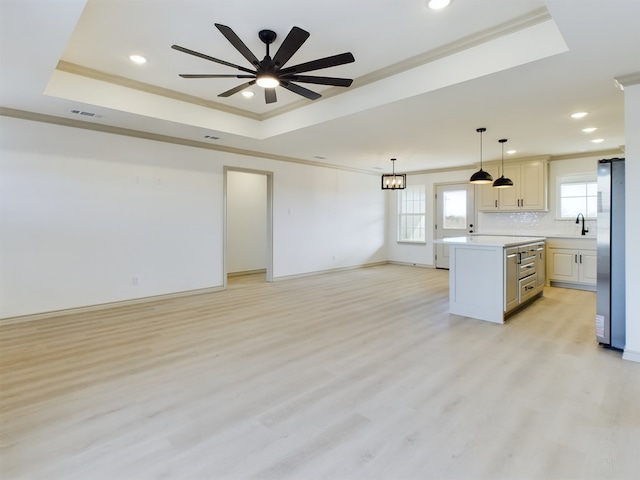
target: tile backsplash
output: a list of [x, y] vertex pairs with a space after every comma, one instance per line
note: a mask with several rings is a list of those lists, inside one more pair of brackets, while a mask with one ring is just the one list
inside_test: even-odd
[[[484, 234], [516, 235], [569, 236], [580, 236], [581, 232], [581, 224], [576, 224], [574, 220], [556, 220], [555, 215], [551, 212], [506, 212], [486, 213], [480, 212], [478, 215], [478, 226], [477, 233]], [[586, 235], [595, 237], [596, 233], [596, 220], [586, 220], [585, 225], [590, 231]]]

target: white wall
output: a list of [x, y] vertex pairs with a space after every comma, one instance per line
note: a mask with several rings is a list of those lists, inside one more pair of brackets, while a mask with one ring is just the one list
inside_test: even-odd
[[247, 272], [266, 269], [267, 254], [267, 175], [235, 171], [227, 171], [227, 273]]
[[380, 177], [376, 175], [363, 175], [335, 169], [317, 169], [310, 175], [309, 167], [299, 164], [289, 164], [274, 180], [274, 212], [278, 228], [274, 228], [274, 258], [287, 258], [287, 263], [280, 262], [275, 276], [287, 276], [305, 272], [312, 272], [385, 261], [387, 257], [385, 242], [386, 233], [384, 192], [380, 188]]
[[[385, 261], [385, 199], [377, 176], [231, 154], [0, 116], [0, 318], [31, 314], [223, 285], [223, 167], [228, 166], [274, 172], [274, 278]], [[139, 285], [133, 285], [133, 276], [139, 277]]]
[[426, 244], [397, 243], [398, 209], [398, 191], [388, 191], [388, 220], [389, 228], [387, 240], [388, 246], [389, 261], [427, 266], [434, 266], [434, 244], [430, 242], [434, 239], [435, 207], [435, 189], [434, 185], [440, 183], [467, 182], [474, 171], [473, 169], [434, 173], [414, 174], [407, 174], [407, 185], [424, 185], [427, 202], [426, 213]]
[[640, 251], [637, 247], [640, 236], [640, 187], [640, 133], [640, 84], [624, 86], [625, 105], [625, 197], [626, 265], [626, 344], [623, 358], [640, 362], [640, 294], [640, 280], [637, 274], [640, 264]]

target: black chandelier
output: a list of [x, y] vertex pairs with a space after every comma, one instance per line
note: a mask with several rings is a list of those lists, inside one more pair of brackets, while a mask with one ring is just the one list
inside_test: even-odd
[[395, 167], [393, 162], [395, 162], [397, 158], [390, 158], [393, 166], [392, 170], [393, 174], [382, 174], [382, 189], [387, 190], [406, 189], [406, 174], [395, 174]]

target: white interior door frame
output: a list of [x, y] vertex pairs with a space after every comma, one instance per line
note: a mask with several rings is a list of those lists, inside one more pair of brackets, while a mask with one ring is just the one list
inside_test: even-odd
[[273, 172], [245, 168], [224, 166], [223, 169], [223, 267], [223, 288], [227, 289], [227, 279], [228, 275], [227, 268], [227, 234], [228, 230], [227, 223], [227, 217], [228, 211], [227, 204], [228, 182], [228, 172], [232, 171], [262, 175], [266, 176], [267, 185], [266, 220], [266, 282], [273, 282]]

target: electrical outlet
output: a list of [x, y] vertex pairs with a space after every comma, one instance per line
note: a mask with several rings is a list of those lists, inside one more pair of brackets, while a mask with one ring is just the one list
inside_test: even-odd
[[139, 276], [133, 276], [132, 279], [132, 285], [136, 286], [140, 284], [140, 280]]

